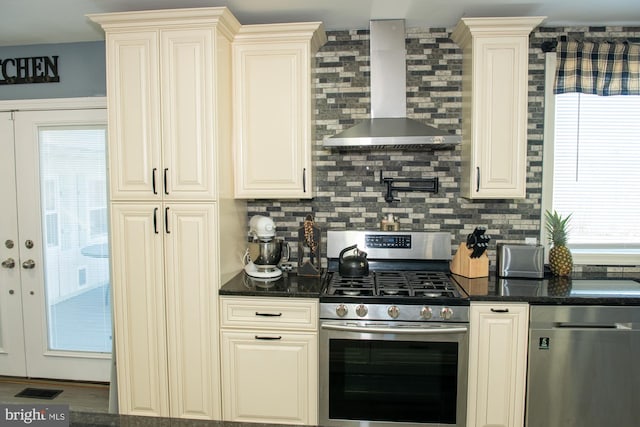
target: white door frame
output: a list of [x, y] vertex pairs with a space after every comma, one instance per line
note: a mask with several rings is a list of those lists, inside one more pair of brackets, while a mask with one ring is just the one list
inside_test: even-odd
[[[0, 375], [26, 376], [26, 368], [24, 334], [22, 327], [22, 303], [21, 270], [19, 266], [19, 252], [15, 171], [15, 163], [13, 121], [9, 112], [0, 112], [0, 164], [0, 168], [3, 172], [0, 184], [0, 199], [3, 211], [0, 217], [0, 262], [6, 263], [0, 269]], [[14, 266], [9, 266], [12, 260]]]
[[[20, 228], [24, 230], [23, 224], [28, 223], [36, 236], [20, 236], [20, 239], [29, 238], [35, 241], [33, 252], [24, 248], [21, 242], [16, 241], [17, 257], [14, 257], [16, 266], [10, 274], [16, 275], [21, 289], [16, 292], [22, 300], [30, 304], [21, 305], [23, 319], [34, 318], [39, 315], [42, 319], [40, 327], [28, 337], [21, 331], [24, 363], [26, 374], [22, 375], [19, 366], [13, 375], [24, 376], [83, 380], [106, 381], [110, 380], [110, 356], [103, 354], [48, 351], [48, 341], [45, 302], [42, 270], [43, 256], [39, 192], [32, 189], [39, 189], [39, 166], [31, 170], [18, 170], [18, 185], [26, 186], [28, 190], [22, 187], [18, 194], [22, 194], [20, 198], [13, 197], [19, 202], [17, 212], [21, 212]], [[0, 101], [0, 111], [41, 111], [106, 109], [106, 98], [83, 98], [40, 100]], [[38, 148], [32, 144], [24, 144], [16, 147], [15, 159], [34, 158], [34, 164], [38, 163]], [[32, 270], [20, 269], [20, 263], [28, 257], [36, 261], [36, 268]], [[20, 131], [25, 136], [25, 128], [21, 130], [15, 129], [14, 139], [18, 140]], [[12, 345], [19, 345], [18, 340], [13, 337]], [[33, 135], [36, 146], [38, 137]], [[106, 121], [106, 110], [103, 119]], [[26, 204], [30, 209], [24, 209]]]

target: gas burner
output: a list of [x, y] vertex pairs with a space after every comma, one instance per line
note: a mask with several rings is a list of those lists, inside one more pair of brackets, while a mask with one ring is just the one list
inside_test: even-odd
[[407, 297], [446, 298], [453, 298], [460, 297], [458, 290], [451, 282], [450, 276], [443, 272], [415, 271], [374, 271], [367, 276], [359, 277], [343, 277], [335, 272], [331, 275], [326, 293], [328, 295], [339, 295], [347, 297], [354, 296]]
[[359, 277], [344, 277], [337, 274], [332, 275], [332, 276], [328, 286], [327, 293], [331, 295], [356, 296], [369, 296], [374, 295], [374, 291], [375, 289], [372, 275]]

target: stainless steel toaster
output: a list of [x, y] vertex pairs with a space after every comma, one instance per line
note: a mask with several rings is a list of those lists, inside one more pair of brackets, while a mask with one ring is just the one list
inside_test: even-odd
[[544, 278], [544, 248], [542, 245], [497, 243], [497, 275], [502, 277], [539, 278]]

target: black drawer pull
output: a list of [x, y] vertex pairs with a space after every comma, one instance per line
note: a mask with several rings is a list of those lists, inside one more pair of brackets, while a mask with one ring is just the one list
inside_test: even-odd
[[281, 340], [283, 338], [280, 336], [275, 337], [269, 336], [261, 336], [255, 335], [255, 339], [258, 340], [269, 340], [273, 341], [277, 340]]
[[491, 308], [491, 311], [495, 313], [508, 313], [509, 311], [509, 309], [497, 309]]
[[272, 317], [281, 317], [282, 315], [282, 313], [267, 313], [255, 312], [256, 317], [257, 316]]

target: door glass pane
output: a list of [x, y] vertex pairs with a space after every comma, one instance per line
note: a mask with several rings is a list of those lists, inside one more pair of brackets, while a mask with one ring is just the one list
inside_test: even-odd
[[100, 352], [111, 352], [112, 345], [108, 237], [106, 162], [106, 126], [89, 127], [55, 127], [39, 129], [39, 139], [42, 219], [44, 247], [44, 272], [49, 348], [53, 350]]

